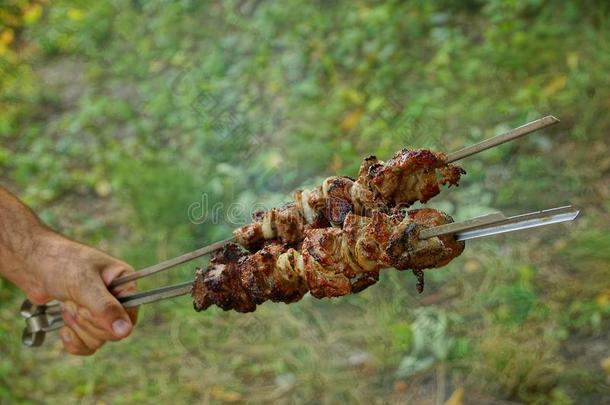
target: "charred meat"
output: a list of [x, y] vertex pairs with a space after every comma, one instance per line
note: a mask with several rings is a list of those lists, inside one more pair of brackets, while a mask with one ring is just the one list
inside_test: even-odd
[[462, 253], [465, 245], [450, 235], [421, 240], [418, 233], [423, 229], [453, 222], [451, 217], [432, 208], [407, 211], [395, 210], [391, 213], [373, 212], [371, 216], [361, 216], [349, 211], [345, 216], [342, 229], [334, 227], [314, 228], [303, 226], [303, 242], [291, 245], [278, 240], [267, 242], [256, 252], [251, 253], [234, 244], [229, 244], [213, 256], [206, 271], [198, 269], [192, 291], [195, 309], [201, 311], [214, 304], [226, 310], [250, 312], [263, 302], [268, 301], [291, 303], [299, 300], [309, 291], [314, 298], [336, 297], [359, 292], [376, 283], [381, 269], [393, 267], [400, 270], [413, 270], [418, 277], [418, 290], [423, 289], [423, 269], [443, 266]]

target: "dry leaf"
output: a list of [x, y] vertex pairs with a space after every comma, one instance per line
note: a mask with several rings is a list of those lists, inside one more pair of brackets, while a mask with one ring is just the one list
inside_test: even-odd
[[601, 367], [607, 375], [610, 375], [610, 357], [607, 357], [600, 362]]
[[550, 97], [554, 95], [565, 87], [566, 81], [566, 77], [562, 75], [553, 78], [546, 86], [543, 90], [543, 94], [548, 97]]
[[456, 389], [445, 403], [445, 405], [463, 405], [464, 387], [460, 387]]
[[477, 260], [472, 259], [468, 259], [464, 264], [464, 268], [467, 273], [472, 273], [476, 272], [480, 269], [480, 265]]
[[95, 191], [98, 196], [103, 198], [108, 196], [111, 192], [111, 186], [109, 182], [105, 180], [100, 180], [95, 186]]
[[209, 390], [209, 394], [216, 399], [221, 401], [228, 402], [236, 402], [241, 401], [243, 397], [240, 393], [233, 391], [226, 390], [220, 387], [213, 387]]
[[606, 288], [599, 293], [596, 298], [595, 301], [598, 307], [603, 308], [610, 304], [610, 288]]
[[408, 384], [403, 380], [398, 380], [394, 382], [393, 387], [393, 391], [397, 393], [401, 393], [406, 391], [408, 387]]
[[361, 110], [356, 110], [347, 114], [342, 120], [340, 124], [340, 129], [344, 132], [348, 132], [352, 130], [358, 123], [362, 117], [363, 113]]

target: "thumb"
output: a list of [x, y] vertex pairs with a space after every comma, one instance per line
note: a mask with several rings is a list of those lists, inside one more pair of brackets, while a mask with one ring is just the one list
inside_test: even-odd
[[118, 301], [108, 290], [101, 277], [97, 277], [96, 281], [89, 284], [86, 288], [82, 288], [78, 293], [77, 302], [89, 310], [91, 314], [93, 323], [99, 327], [106, 330], [116, 337], [120, 339], [128, 336], [131, 332], [133, 325], [129, 316], [125, 309]]

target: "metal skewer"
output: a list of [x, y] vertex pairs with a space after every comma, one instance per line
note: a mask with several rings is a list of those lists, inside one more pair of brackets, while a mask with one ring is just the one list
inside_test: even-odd
[[191, 292], [192, 281], [189, 281], [171, 286], [163, 287], [139, 293], [124, 297], [118, 299], [126, 309], [163, 300], [169, 299], [188, 294]]
[[[440, 226], [423, 230], [420, 234], [421, 239], [451, 234], [455, 235], [457, 240], [466, 240], [548, 225], [573, 220], [580, 213], [572, 205], [510, 217], [506, 217], [501, 213], [495, 213], [472, 219]], [[58, 302], [54, 302], [41, 306], [37, 306], [26, 300], [21, 309], [21, 316], [26, 320], [26, 327], [23, 333], [22, 342], [25, 346], [34, 347], [42, 345], [46, 333], [58, 329], [63, 326], [63, 320], [61, 319]], [[119, 298], [124, 307], [129, 308], [190, 294], [192, 281], [182, 283], [156, 289]]]
[[486, 216], [460, 222], [452, 223], [422, 230], [420, 233], [420, 239], [426, 239], [445, 235], [454, 234], [457, 240], [461, 241], [532, 228], [574, 220], [578, 215], [580, 211], [572, 206], [566, 206], [508, 217], [500, 213], [492, 214]]
[[[553, 116], [546, 116], [516, 128], [512, 129], [507, 132], [462, 149], [447, 156], [447, 163], [453, 162], [521, 137], [536, 131], [558, 123], [560, 120]], [[189, 253], [165, 261], [113, 280], [109, 287], [112, 288], [128, 282], [136, 280], [167, 270], [181, 264], [203, 256], [221, 248], [235, 239], [229, 238], [224, 240], [208, 245]], [[450, 225], [458, 226], [455, 223]]]
[[180, 264], [188, 262], [217, 250], [221, 248], [234, 239], [230, 238], [203, 247], [196, 250], [168, 260], [118, 278], [112, 281], [109, 286], [110, 288], [132, 281], [149, 276], [176, 266]]
[[560, 120], [553, 116], [546, 116], [537, 120], [536, 120], [497, 136], [493, 137], [450, 154], [447, 157], [447, 163], [451, 163], [507, 142], [518, 138], [560, 122]]
[[[47, 333], [57, 330], [64, 326], [64, 322], [61, 316], [60, 302], [53, 301], [43, 305], [35, 305], [26, 299], [22, 305], [20, 312], [21, 317], [25, 320], [26, 326], [23, 331], [22, 336], [22, 345], [29, 347], [38, 347], [43, 344]], [[118, 301], [126, 308], [130, 308], [139, 306], [185, 295], [190, 293], [192, 282], [189, 282], [163, 287], [132, 295], [118, 298]]]
[[459, 222], [454, 222], [439, 226], [422, 230], [419, 235], [420, 239], [427, 239], [432, 237], [463, 232], [483, 226], [496, 224], [507, 219], [504, 214], [497, 212]]

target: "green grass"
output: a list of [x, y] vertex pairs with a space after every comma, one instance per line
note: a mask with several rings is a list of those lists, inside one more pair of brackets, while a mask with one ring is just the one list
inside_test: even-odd
[[[21, 322], [15, 318], [22, 294], [0, 280], [0, 403], [270, 402], [289, 403], [440, 403], [462, 387], [465, 403], [507, 401], [541, 404], [600, 403], [610, 395], [609, 380], [600, 363], [608, 356], [610, 297], [608, 174], [608, 134], [610, 130], [610, 20], [607, 2], [483, 1], [273, 1], [182, 2], [146, 1], [88, 2], [63, 0], [41, 5], [31, 0], [12, 0], [2, 6], [0, 35], [0, 179], [58, 230], [143, 267], [222, 237], [247, 217], [247, 210], [235, 210], [231, 203], [273, 205], [289, 198], [289, 191], [335, 173], [354, 175], [362, 157], [373, 152], [383, 159], [404, 146], [430, 146], [449, 152], [549, 113], [560, 117], [560, 125], [463, 161], [468, 174], [458, 189], [445, 190], [432, 204], [461, 219], [500, 209], [510, 214], [574, 203], [583, 211], [574, 224], [469, 242], [465, 253], [446, 268], [429, 272], [424, 295], [417, 295], [411, 274], [386, 271], [378, 285], [356, 296], [319, 301], [309, 297], [294, 305], [265, 304], [252, 315], [225, 313], [215, 308], [196, 315], [187, 297], [142, 308], [140, 324], [130, 340], [105, 347], [91, 359], [65, 356], [54, 337], [38, 351], [19, 346]], [[206, 194], [209, 207], [220, 207], [218, 215], [199, 225], [189, 222], [189, 208]], [[193, 264], [140, 283], [143, 289], [189, 278]]]

